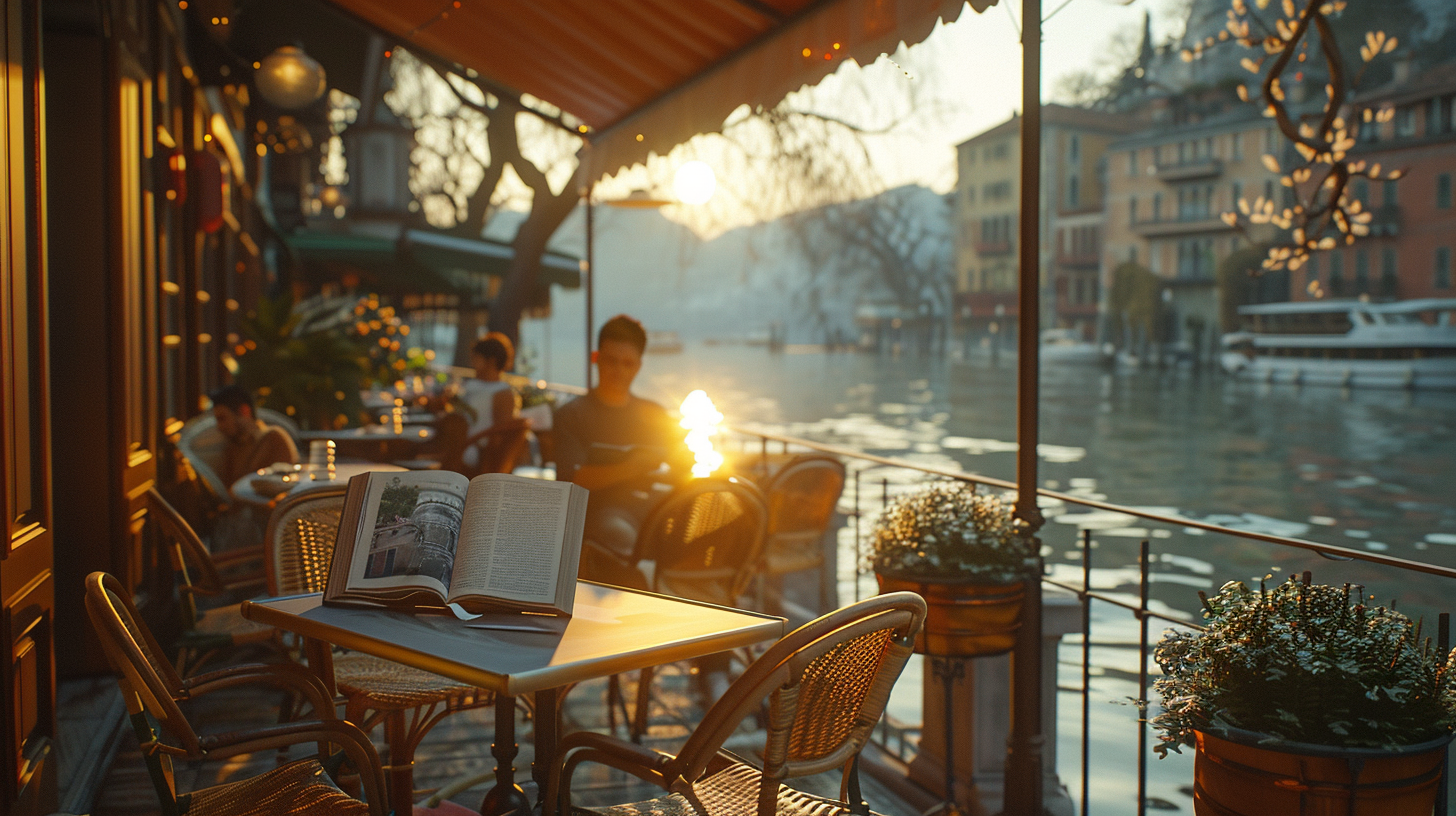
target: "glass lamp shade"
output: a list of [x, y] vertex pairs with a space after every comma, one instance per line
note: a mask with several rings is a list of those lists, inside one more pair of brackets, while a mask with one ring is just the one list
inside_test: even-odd
[[321, 65], [295, 46], [282, 46], [262, 60], [259, 68], [255, 71], [254, 84], [261, 95], [277, 108], [292, 109], [302, 108], [320, 98], [327, 88], [325, 72]]

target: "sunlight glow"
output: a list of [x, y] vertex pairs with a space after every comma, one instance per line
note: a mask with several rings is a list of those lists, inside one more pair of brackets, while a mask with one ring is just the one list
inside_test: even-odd
[[680, 406], [681, 417], [680, 426], [688, 430], [685, 442], [690, 451], [694, 453], [693, 478], [701, 478], [709, 476], [723, 464], [724, 458], [722, 454], [714, 450], [712, 439], [724, 418], [703, 390], [695, 390], [684, 399]]
[[710, 200], [716, 191], [717, 186], [716, 177], [713, 170], [707, 163], [700, 160], [691, 160], [679, 167], [674, 176], [673, 190], [678, 199], [684, 203], [692, 205], [701, 205]]

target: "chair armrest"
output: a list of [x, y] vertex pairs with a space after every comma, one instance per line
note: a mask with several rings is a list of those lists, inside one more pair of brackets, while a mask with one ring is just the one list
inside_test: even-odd
[[559, 800], [558, 814], [571, 814], [570, 781], [576, 767], [583, 762], [594, 762], [618, 769], [665, 790], [669, 790], [675, 776], [667, 769], [676, 760], [673, 756], [650, 750], [640, 745], [623, 741], [607, 735], [586, 731], [577, 731], [566, 736], [561, 742], [558, 753], [564, 760], [553, 764], [549, 770], [543, 801], [549, 801], [553, 796]]
[[258, 684], [275, 686], [298, 693], [312, 705], [318, 718], [330, 720], [338, 719], [332, 697], [321, 680], [311, 671], [297, 664], [291, 663], [259, 664], [243, 664], [196, 676], [183, 682], [189, 698], [225, 689]]
[[204, 736], [200, 738], [199, 746], [207, 759], [221, 759], [310, 742], [339, 745], [358, 771], [372, 812], [376, 816], [386, 816], [388, 805], [380, 759], [368, 737], [355, 724], [335, 719], [296, 722], [247, 731]]

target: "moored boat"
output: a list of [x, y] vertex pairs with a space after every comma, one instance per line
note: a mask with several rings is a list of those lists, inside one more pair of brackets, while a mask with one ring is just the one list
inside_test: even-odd
[[1244, 330], [1223, 336], [1222, 366], [1229, 372], [1257, 380], [1356, 387], [1456, 389], [1456, 299], [1426, 299], [1381, 303], [1349, 299], [1251, 305], [1239, 308]]
[[1047, 364], [1102, 364], [1110, 359], [1110, 351], [1097, 344], [1084, 340], [1080, 334], [1072, 329], [1057, 328], [1044, 330], [1041, 334], [1039, 354], [1040, 362]]

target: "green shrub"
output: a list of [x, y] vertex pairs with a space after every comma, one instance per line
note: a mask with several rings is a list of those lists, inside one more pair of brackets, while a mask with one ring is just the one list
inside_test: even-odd
[[1363, 604], [1361, 587], [1312, 585], [1306, 572], [1302, 582], [1292, 578], [1270, 590], [1252, 590], [1241, 582], [1228, 582], [1214, 598], [1205, 598], [1205, 632], [1169, 631], [1155, 649], [1155, 659], [1167, 676], [1155, 682], [1165, 709], [1152, 722], [1161, 732], [1160, 754], [1192, 743], [1194, 730], [1216, 733], [1229, 727], [1266, 734], [1270, 742], [1289, 741], [1330, 746], [1384, 748], [1416, 744], [1450, 734], [1456, 719], [1453, 678], [1446, 658], [1421, 637], [1420, 626], [1393, 609]]
[[1034, 573], [1037, 562], [1030, 544], [1019, 535], [1010, 505], [997, 496], [977, 494], [969, 484], [953, 481], [935, 482], [916, 492], [894, 500], [880, 516], [871, 538], [870, 566], [874, 571], [901, 578], [967, 579], [984, 583], [1014, 583]]

